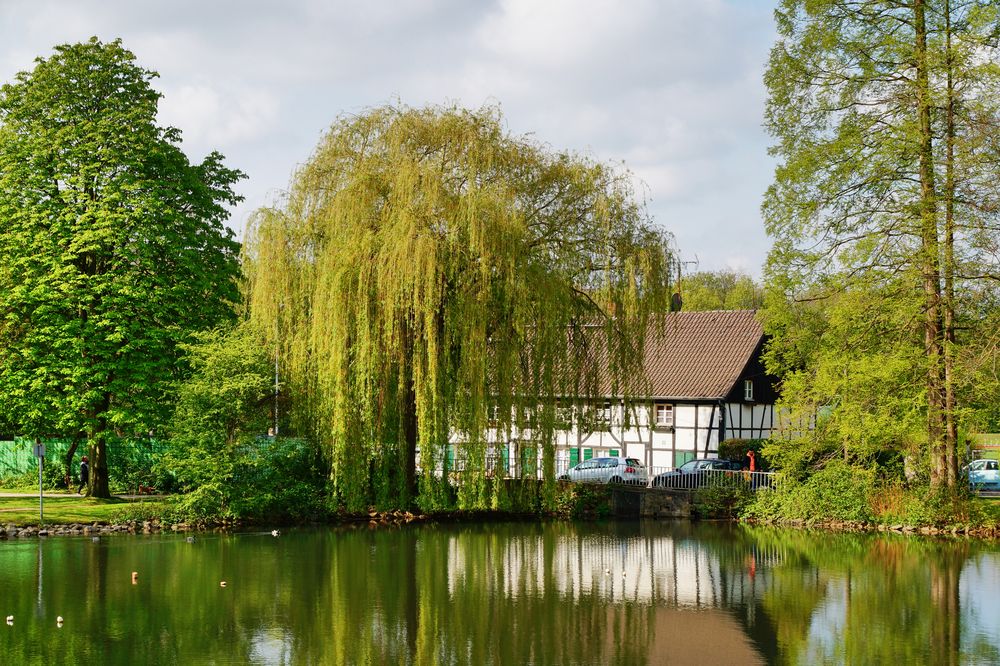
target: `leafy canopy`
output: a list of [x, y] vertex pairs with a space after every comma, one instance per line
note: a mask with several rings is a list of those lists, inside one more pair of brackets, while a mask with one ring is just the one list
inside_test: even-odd
[[[104, 44], [95, 38], [85, 43], [58, 46], [51, 57], [37, 59], [35, 68], [0, 88], [0, 308], [0, 410], [10, 414], [16, 428], [25, 435], [70, 434], [85, 431], [101, 445], [104, 433], [145, 431], [163, 422], [169, 409], [169, 382], [183, 371], [178, 346], [195, 331], [209, 328], [231, 317], [237, 297], [238, 245], [223, 224], [228, 215], [226, 206], [239, 200], [231, 187], [243, 174], [225, 167], [218, 152], [210, 154], [199, 164], [191, 164], [179, 147], [180, 131], [155, 123], [160, 94], [150, 86], [155, 73], [140, 67], [119, 41]], [[96, 483], [101, 484], [103, 453], [99, 449], [92, 464]]]
[[[545, 477], [554, 484], [552, 417], [554, 396], [584, 397], [599, 390], [629, 393], [650, 313], [666, 307], [669, 292], [668, 241], [634, 197], [629, 174], [578, 156], [555, 152], [528, 139], [507, 134], [497, 109], [381, 108], [338, 120], [295, 176], [284, 202], [256, 213], [245, 247], [252, 319], [280, 352], [284, 389], [295, 396], [294, 418], [330, 450], [336, 493], [349, 505], [409, 503], [416, 447], [423, 470], [419, 500], [427, 507], [444, 502], [442, 482], [429, 470], [449, 464], [445, 449], [451, 439], [467, 469], [458, 493], [461, 506], [486, 506], [493, 501], [485, 481], [487, 439], [516, 440], [528, 456], [541, 450]], [[517, 428], [515, 420], [542, 404], [533, 428]]]

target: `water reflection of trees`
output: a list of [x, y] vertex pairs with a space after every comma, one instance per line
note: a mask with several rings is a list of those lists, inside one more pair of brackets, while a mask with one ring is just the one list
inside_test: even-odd
[[[0, 632], [0, 652], [20, 663], [160, 663], [164, 662], [269, 663], [660, 663], [664, 661], [811, 663], [946, 663], [998, 661], [997, 637], [964, 628], [963, 570], [982, 550], [971, 544], [866, 535], [837, 535], [707, 524], [582, 524], [551, 523], [331, 530], [271, 536], [203, 536], [191, 545], [178, 539], [110, 539], [98, 544], [69, 540], [44, 544], [44, 588], [37, 585], [40, 574], [36, 544], [0, 544], [0, 612], [18, 617], [13, 631]], [[55, 630], [54, 615], [67, 617], [64, 629]], [[139, 571], [139, 585], [131, 585], [132, 570]]]

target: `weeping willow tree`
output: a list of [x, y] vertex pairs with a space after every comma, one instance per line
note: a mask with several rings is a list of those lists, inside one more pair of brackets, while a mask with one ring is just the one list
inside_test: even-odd
[[497, 109], [383, 107], [336, 121], [277, 205], [257, 211], [249, 227], [244, 250], [251, 318], [278, 356], [284, 393], [293, 396], [290, 418], [329, 452], [335, 497], [348, 508], [409, 506], [416, 500], [423, 509], [445, 506], [450, 465], [462, 461], [457, 504], [468, 509], [496, 506], [499, 485], [489, 483], [488, 451], [495, 442], [527, 441], [540, 458], [550, 492], [554, 485], [553, 426], [557, 399], [583, 401], [596, 394], [635, 395], [647, 323], [669, 300], [669, 244], [667, 235], [655, 227], [634, 194], [629, 173], [508, 134]]

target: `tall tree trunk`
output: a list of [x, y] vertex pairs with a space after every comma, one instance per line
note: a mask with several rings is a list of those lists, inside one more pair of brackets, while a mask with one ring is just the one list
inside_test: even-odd
[[956, 194], [954, 163], [955, 137], [955, 116], [956, 94], [954, 82], [954, 64], [952, 48], [951, 0], [945, 0], [943, 8], [945, 22], [946, 76], [947, 95], [945, 140], [946, 144], [945, 182], [944, 191], [945, 217], [943, 263], [944, 292], [943, 297], [945, 404], [945, 438], [946, 482], [948, 486], [956, 485], [958, 478], [958, 426], [957, 422], [954, 369], [956, 340], [955, 331], [954, 250], [954, 213]]
[[[401, 375], [400, 379], [403, 385], [403, 398], [401, 402], [401, 408], [400, 467], [403, 475], [400, 501], [401, 505], [408, 508], [413, 502], [416, 496], [416, 456], [418, 432], [418, 424], [412, 353], [412, 344], [407, 333], [405, 346], [401, 363]], [[403, 327], [408, 327], [404, 319]]]
[[935, 183], [929, 76], [929, 64], [924, 0], [913, 0], [915, 41], [916, 96], [919, 139], [920, 215], [922, 249], [921, 262], [925, 314], [924, 325], [927, 372], [926, 381], [928, 407], [927, 422], [928, 443], [931, 453], [931, 485], [937, 487], [948, 484], [946, 456], [944, 417], [945, 407], [942, 341], [939, 237]]
[[104, 498], [110, 498], [107, 452], [108, 424], [106, 415], [110, 405], [110, 394], [105, 394], [100, 405], [97, 417], [97, 423], [90, 435], [90, 476], [89, 485], [91, 497]]
[[65, 455], [64, 460], [64, 476], [68, 490], [72, 487], [72, 477], [73, 461], [81, 439], [83, 438], [84, 434], [83, 432], [77, 432], [73, 437], [70, 446]]

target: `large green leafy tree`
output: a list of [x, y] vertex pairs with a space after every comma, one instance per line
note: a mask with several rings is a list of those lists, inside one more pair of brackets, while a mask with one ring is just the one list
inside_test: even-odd
[[92, 494], [108, 497], [107, 447], [109, 434], [143, 432], [160, 425], [170, 410], [168, 385], [182, 370], [177, 346], [193, 332], [229, 319], [237, 297], [238, 245], [224, 226], [228, 205], [238, 200], [231, 187], [243, 175], [224, 166], [220, 154], [212, 152], [201, 164], [191, 164], [179, 147], [180, 131], [155, 122], [160, 94], [150, 86], [155, 73], [140, 67], [119, 41], [104, 44], [95, 38], [85, 43], [59, 46], [51, 57], [37, 59], [35, 68], [0, 89], [0, 405], [22, 433], [30, 436], [86, 434], [90, 442]]
[[[973, 0], [911, 0], [860, 2], [837, 0], [783, 0], [776, 14], [780, 38], [771, 55], [766, 80], [769, 90], [766, 124], [776, 141], [772, 151], [780, 160], [763, 208], [768, 231], [776, 241], [767, 267], [769, 282], [779, 294], [776, 302], [781, 309], [791, 300], [821, 300], [849, 290], [858, 305], [878, 304], [898, 322], [914, 311], [918, 328], [906, 325], [891, 331], [901, 345], [919, 344], [922, 383], [885, 387], [884, 396], [899, 391], [923, 399], [930, 479], [934, 485], [950, 485], [957, 481], [958, 424], [961, 416], [959, 372], [955, 370], [963, 331], [975, 325], [961, 318], [977, 316], [967, 305], [978, 281], [997, 277], [995, 243], [999, 219], [995, 179], [1000, 160], [995, 138], [1000, 119], [997, 55], [998, 8], [996, 3]], [[778, 345], [796, 344], [807, 337], [804, 330], [779, 312], [771, 312], [783, 325], [773, 328]], [[858, 307], [845, 342], [877, 327]], [[842, 344], [845, 364], [867, 348]]]
[[556, 153], [526, 139], [508, 135], [497, 110], [379, 108], [337, 121], [295, 178], [284, 203], [258, 213], [246, 243], [251, 317], [279, 351], [284, 390], [296, 396], [293, 419], [330, 450], [335, 492], [350, 508], [361, 508], [370, 497], [377, 503], [408, 505], [415, 496], [415, 450], [424, 469], [418, 493], [423, 506], [440, 505], [443, 488], [433, 470], [449, 463], [445, 448], [452, 438], [466, 467], [458, 496], [462, 506], [485, 506], [496, 500], [485, 481], [488, 429], [499, 440], [520, 439], [530, 457], [541, 451], [545, 477], [554, 484], [553, 412], [555, 396], [583, 398], [600, 390], [621, 394], [634, 391], [649, 314], [668, 307], [669, 255], [666, 236], [652, 224], [632, 192], [630, 175], [572, 154]]

